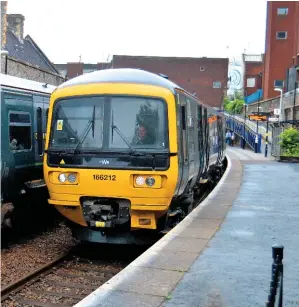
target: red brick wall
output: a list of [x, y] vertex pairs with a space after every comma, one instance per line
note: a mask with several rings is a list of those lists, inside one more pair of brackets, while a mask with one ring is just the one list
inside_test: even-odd
[[[197, 97], [205, 104], [215, 107], [220, 107], [223, 102], [224, 92], [226, 91], [228, 74], [228, 59], [204, 58], [178, 58], [156, 57], [130, 56], [113, 56], [113, 68], [139, 68], [150, 71], [154, 73], [161, 73], [167, 75], [169, 79], [191, 93], [196, 93]], [[213, 81], [221, 81], [221, 88], [213, 88]], [[200, 71], [201, 66], [205, 71]]]
[[[274, 91], [274, 80], [284, 80], [284, 84], [286, 85], [286, 79], [287, 69], [293, 65], [294, 47], [296, 44], [296, 35], [298, 38], [295, 25], [297, 21], [296, 18], [296, 1], [267, 1], [267, 20], [265, 60], [264, 85], [264, 98], [272, 98], [277, 96], [280, 94]], [[276, 31], [287, 31], [287, 39], [281, 40], [276, 39]], [[288, 8], [288, 15], [284, 16], [277, 16], [277, 8]]]
[[67, 77], [68, 79], [73, 78], [75, 77], [83, 74], [83, 65], [85, 64], [81, 63], [77, 62], [77, 63], [68, 62], [67, 65]]
[[[245, 62], [245, 66], [244, 83], [245, 92], [247, 96], [257, 91], [257, 90], [262, 88], [262, 82], [261, 78], [259, 74], [264, 71], [264, 63], [262, 62]], [[247, 79], [249, 78], [255, 78], [255, 86], [253, 87], [247, 87]]]

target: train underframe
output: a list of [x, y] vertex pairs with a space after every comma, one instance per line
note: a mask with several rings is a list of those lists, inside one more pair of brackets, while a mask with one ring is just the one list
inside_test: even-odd
[[81, 206], [83, 215], [88, 227], [82, 226], [69, 222], [74, 237], [79, 240], [84, 241], [100, 243], [125, 244], [150, 244], [154, 242], [174, 227], [187, 216], [214, 187], [218, 182], [222, 175], [225, 169], [225, 165], [211, 165], [208, 171], [198, 183], [191, 188], [187, 188], [181, 196], [173, 199], [167, 212], [149, 212], [148, 217], [144, 216], [143, 222], [146, 226], [150, 221], [150, 214], [153, 217], [158, 213], [159, 217], [157, 223], [153, 229], [131, 228], [130, 201], [125, 199], [90, 197], [81, 197]]

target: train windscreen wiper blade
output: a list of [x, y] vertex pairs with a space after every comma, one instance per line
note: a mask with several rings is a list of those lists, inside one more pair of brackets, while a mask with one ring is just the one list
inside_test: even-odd
[[123, 140], [128, 146], [131, 150], [131, 154], [134, 154], [136, 151], [129, 142], [126, 138], [121, 132], [116, 125], [112, 124], [111, 129], [112, 127], [112, 133], [115, 130]]
[[94, 136], [95, 117], [95, 104], [94, 107], [93, 112], [92, 119], [90, 119], [87, 125], [79, 138], [79, 140], [75, 147], [73, 151], [73, 154], [75, 154], [78, 149], [80, 145], [81, 144], [83, 143], [87, 136], [91, 128], [93, 128], [93, 138]]

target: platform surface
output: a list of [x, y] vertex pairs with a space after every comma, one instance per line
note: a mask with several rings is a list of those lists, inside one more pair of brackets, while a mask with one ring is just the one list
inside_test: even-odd
[[125, 306], [154, 306], [173, 307], [177, 306], [224, 307], [264, 306], [269, 292], [272, 259], [271, 254], [271, 244], [279, 243], [284, 245], [284, 301], [286, 306], [299, 304], [299, 164], [288, 164], [276, 162], [271, 158], [265, 158], [260, 154], [237, 148], [230, 148], [228, 152], [230, 166], [221, 181], [200, 207], [198, 207], [174, 229], [118, 274], [75, 306], [95, 306], [112, 307]]

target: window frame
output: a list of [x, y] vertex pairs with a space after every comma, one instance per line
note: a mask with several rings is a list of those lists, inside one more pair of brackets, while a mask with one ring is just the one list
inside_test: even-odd
[[[286, 31], [276, 31], [276, 39], [279, 40], [286, 40], [288, 35], [287, 36], [288, 32]], [[278, 37], [278, 33], [285, 33], [285, 37], [283, 38]]]
[[[213, 87], [215, 89], [221, 89], [222, 85], [221, 81], [213, 81]], [[215, 87], [214, 85], [215, 85], [216, 82], [217, 84], [220, 83], [220, 86], [219, 87]]]
[[[284, 86], [284, 80], [274, 80], [274, 87], [277, 88], [283, 88]], [[277, 86], [276, 83], [276, 81], [282, 81], [282, 85], [281, 86]]]
[[[277, 9], [277, 16], [287, 16], [288, 14], [288, 8], [286, 7], [280, 7], [278, 8]], [[279, 10], [286, 10], [283, 12], [287, 12], [285, 13], [279, 13]]]
[[[169, 128], [168, 107], [167, 102], [164, 97], [160, 96], [145, 95], [127, 94], [88, 94], [86, 95], [72, 96], [64, 97], [60, 97], [56, 100], [54, 102], [51, 114], [50, 131], [49, 137], [48, 146], [51, 147], [51, 142], [53, 139], [55, 120], [55, 113], [57, 109], [57, 104], [58, 106], [63, 101], [71, 100], [75, 98], [77, 99], [84, 98], [82, 99], [89, 98], [105, 98], [103, 99], [112, 98], [126, 98], [151, 99], [159, 101], [163, 104], [164, 114], [163, 113], [164, 118], [165, 132], [164, 131], [165, 141], [165, 149], [158, 148], [160, 149], [154, 148], [140, 148], [136, 147], [134, 149], [146, 152], [160, 153], [169, 152], [170, 148]], [[103, 143], [101, 149], [99, 148], [96, 149], [95, 152], [100, 152], [102, 151], [116, 153], [124, 148], [106, 148], [107, 146], [106, 141], [110, 142], [108, 139], [106, 140], [103, 139]], [[103, 131], [105, 131], [105, 137], [107, 137], [106, 132], [106, 128], [103, 128]], [[80, 149], [84, 152], [84, 150]]]
[[[24, 149], [11, 150], [10, 146], [9, 147], [10, 152], [14, 153], [21, 152], [30, 152], [32, 149], [32, 139], [33, 141], [32, 134], [32, 118], [30, 112], [9, 110], [11, 111], [8, 112], [8, 145], [10, 145], [10, 137], [11, 136], [10, 132], [10, 128], [11, 126], [16, 127], [29, 127], [30, 134], [30, 148]], [[29, 123], [23, 123], [11, 122], [10, 119], [10, 114], [22, 114], [29, 115]], [[12, 123], [14, 124], [11, 124]]]

